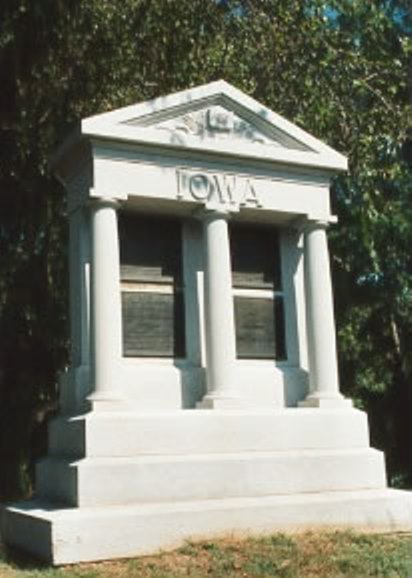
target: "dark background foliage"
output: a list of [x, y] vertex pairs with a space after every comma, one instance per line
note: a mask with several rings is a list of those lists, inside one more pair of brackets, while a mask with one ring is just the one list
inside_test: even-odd
[[45, 418], [57, 409], [57, 378], [68, 364], [67, 237], [65, 194], [48, 169], [48, 159], [80, 118], [220, 78], [224, 78], [350, 157], [350, 172], [335, 179], [331, 187], [339, 225], [330, 232], [334, 279], [342, 390], [370, 414], [373, 445], [385, 449], [391, 483], [406, 486], [412, 467], [411, 389], [412, 277], [412, 153], [411, 88], [412, 23], [407, 0], [131, 0], [1, 0], [0, 15], [0, 498], [9, 499], [31, 493], [33, 463], [45, 450]]

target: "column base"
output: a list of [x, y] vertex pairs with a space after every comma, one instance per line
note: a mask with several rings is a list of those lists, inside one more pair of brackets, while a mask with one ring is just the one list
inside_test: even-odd
[[94, 392], [86, 398], [92, 412], [93, 411], [119, 411], [126, 410], [127, 408], [126, 400], [118, 395], [117, 393], [111, 392]]
[[333, 397], [323, 397], [319, 395], [314, 394], [310, 394], [306, 399], [298, 403], [298, 407], [306, 408], [352, 408], [353, 404], [352, 400], [345, 398], [341, 395]]
[[196, 404], [196, 409], [239, 409], [244, 408], [248, 405], [245, 400], [239, 397], [234, 396], [232, 397], [226, 396], [222, 396], [206, 395], [202, 400]]

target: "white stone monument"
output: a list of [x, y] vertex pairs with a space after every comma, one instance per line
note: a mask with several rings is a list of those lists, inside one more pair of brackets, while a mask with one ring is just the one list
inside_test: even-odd
[[377, 530], [411, 530], [412, 505], [409, 493], [387, 489], [383, 454], [369, 447], [367, 417], [339, 392], [333, 307], [326, 229], [335, 220], [330, 211], [329, 184], [331, 176], [346, 169], [346, 158], [222, 80], [83, 120], [80, 131], [67, 141], [55, 159], [55, 172], [69, 191], [72, 363], [61, 382], [61, 414], [49, 424], [49, 456], [38, 464], [36, 499], [7, 508], [2, 519], [4, 540], [56, 564], [132, 556], [177, 546], [187, 539], [214, 537], [228, 533], [256, 533], [332, 527]]

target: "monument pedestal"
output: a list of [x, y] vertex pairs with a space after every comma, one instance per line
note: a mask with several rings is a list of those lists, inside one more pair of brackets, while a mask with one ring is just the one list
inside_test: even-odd
[[301, 409], [291, 408], [267, 411], [235, 410], [193, 410], [147, 414], [132, 412], [95, 412], [72, 418], [57, 417], [50, 425], [50, 456], [38, 464], [36, 499], [32, 502], [9, 507], [3, 513], [2, 532], [6, 541], [54, 564], [61, 564], [132, 556], [178, 546], [188, 539], [214, 538], [230, 533], [238, 534], [298, 531], [310, 529], [350, 528], [366, 531], [409, 531], [412, 524], [412, 496], [405, 492], [386, 489], [383, 454], [369, 447], [366, 414], [354, 409]]

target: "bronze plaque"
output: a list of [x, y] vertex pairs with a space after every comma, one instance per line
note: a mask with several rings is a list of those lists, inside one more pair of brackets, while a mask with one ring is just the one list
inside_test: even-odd
[[263, 359], [273, 359], [282, 360], [286, 358], [283, 302], [283, 298], [277, 296], [275, 299], [242, 297], [234, 297], [236, 333], [237, 355], [238, 358]]
[[183, 296], [181, 292], [170, 293], [138, 292], [123, 291], [122, 296], [123, 334], [123, 355], [127, 357], [143, 357], [147, 356], [160, 357], [176, 357], [181, 358], [185, 356], [184, 317]]

